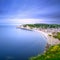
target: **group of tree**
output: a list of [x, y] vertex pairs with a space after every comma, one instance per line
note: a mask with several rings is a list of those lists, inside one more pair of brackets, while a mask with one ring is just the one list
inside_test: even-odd
[[28, 26], [34, 28], [34, 27], [39, 28], [60, 28], [60, 25], [58, 24], [27, 24], [23, 25], [24, 27]]

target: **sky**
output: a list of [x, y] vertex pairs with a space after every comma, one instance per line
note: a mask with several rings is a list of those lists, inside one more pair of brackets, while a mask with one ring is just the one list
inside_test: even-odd
[[60, 0], [0, 0], [0, 24], [20, 24], [33, 23], [52, 23], [50, 24], [55, 23], [60, 24]]

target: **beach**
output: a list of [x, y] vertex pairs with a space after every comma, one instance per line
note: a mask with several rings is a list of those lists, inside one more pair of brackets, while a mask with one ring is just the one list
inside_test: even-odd
[[40, 33], [41, 35], [42, 33], [42, 37], [43, 35], [45, 39], [46, 37], [47, 42], [49, 45], [53, 45], [60, 44], [60, 41], [52, 36], [48, 36], [53, 34], [50, 32], [46, 32], [38, 30], [34, 30]]

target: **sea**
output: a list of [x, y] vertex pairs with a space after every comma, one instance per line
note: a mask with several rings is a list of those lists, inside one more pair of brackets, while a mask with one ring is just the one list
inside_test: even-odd
[[43, 35], [35, 31], [32, 31], [21, 29], [16, 28], [16, 26], [11, 26], [13, 25], [9, 26], [11, 25], [0, 25], [0, 60], [29, 60], [29, 58], [36, 56], [40, 54], [43, 54], [45, 49], [46, 44], [46, 42], [47, 44], [46, 39], [42, 36]]

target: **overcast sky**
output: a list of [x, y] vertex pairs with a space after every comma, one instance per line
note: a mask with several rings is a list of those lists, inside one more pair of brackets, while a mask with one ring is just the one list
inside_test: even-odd
[[0, 0], [0, 24], [14, 24], [27, 23], [59, 23], [60, 25], [60, 0]]

